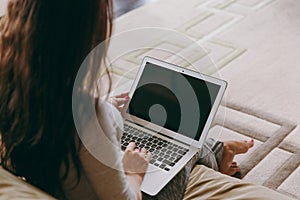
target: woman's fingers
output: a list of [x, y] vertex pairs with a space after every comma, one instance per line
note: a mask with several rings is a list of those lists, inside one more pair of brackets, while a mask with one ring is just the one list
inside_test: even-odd
[[129, 99], [128, 92], [124, 93], [123, 93], [119, 95], [114, 96], [109, 98], [109, 102], [113, 104], [119, 111], [122, 111], [123, 106], [127, 103]]
[[126, 149], [124, 154], [123, 157], [123, 166], [126, 173], [136, 173], [141, 175], [141, 177], [143, 177], [147, 169], [149, 162], [151, 158], [151, 153], [149, 152], [144, 148], [140, 149], [141, 148], [136, 148], [136, 144], [134, 142], [130, 142]]
[[147, 152], [149, 151], [145, 148], [139, 149], [141, 148], [136, 148], [136, 144], [134, 142], [130, 142], [127, 147], [126, 150], [129, 151], [135, 152], [139, 154], [140, 156], [144, 158], [148, 161], [150, 161], [150, 160], [152, 156], [150, 152]]
[[145, 156], [146, 161], [149, 163], [150, 159], [151, 161], [152, 156], [153, 155], [149, 152], [147, 152]]
[[143, 149], [142, 147], [141, 152], [145, 154], [147, 153], [147, 150], [144, 148]]
[[120, 98], [124, 98], [128, 97], [128, 93], [129, 94], [127, 91], [126, 93], [123, 93], [115, 96], [113, 97]]
[[151, 161], [152, 154], [151, 153], [146, 150], [148, 149], [143, 148], [139, 151], [141, 152], [141, 156], [144, 158], [147, 163], [149, 163], [150, 159]]
[[129, 97], [127, 98], [125, 97], [121, 98], [120, 97], [112, 99], [117, 103], [115, 103], [117, 107], [118, 105], [118, 107], [124, 104], [128, 101]]
[[134, 142], [130, 142], [126, 148], [126, 150], [134, 151], [136, 147], [136, 144]]
[[138, 153], [140, 152], [140, 149], [136, 148], [134, 151]]

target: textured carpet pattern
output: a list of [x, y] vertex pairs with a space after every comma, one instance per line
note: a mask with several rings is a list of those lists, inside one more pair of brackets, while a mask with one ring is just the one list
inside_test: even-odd
[[[292, 181], [298, 181], [299, 173], [296, 175], [300, 162], [300, 152], [298, 147], [291, 146], [283, 142], [290, 133], [297, 128], [295, 124], [284, 119], [279, 118], [250, 110], [233, 104], [227, 103], [226, 107], [221, 106], [220, 110], [225, 110], [226, 114], [225, 121], [221, 118], [217, 116], [214, 124], [211, 129], [210, 136], [216, 139], [222, 140], [235, 139], [241, 140], [254, 138], [255, 142], [255, 146], [249, 151], [247, 155], [238, 156], [236, 160], [240, 163], [242, 178], [248, 181], [268, 187], [284, 193], [292, 194], [288, 192], [293, 186], [296, 189], [299, 185], [293, 185]], [[297, 197], [296, 193], [291, 196]], [[260, 127], [264, 127], [264, 129], [260, 129]]]
[[[181, 1], [161, 0], [150, 4], [127, 14], [116, 21], [115, 33], [119, 33], [136, 28], [151, 27], [170, 28], [190, 37], [205, 48], [207, 52], [190, 52], [184, 55], [190, 63], [182, 61], [177, 62], [171, 59], [172, 54], [159, 50], [166, 48], [177, 52], [188, 48], [178, 41], [174, 41], [167, 36], [145, 42], [145, 46], [151, 46], [151, 48], [130, 52], [120, 58], [113, 67], [113, 77], [117, 82], [125, 77], [129, 81], [123, 80], [114, 86], [121, 91], [128, 90], [140, 64], [143, 57], [148, 55], [171, 61], [181, 66], [188, 67], [192, 65], [200, 71], [208, 74], [220, 76], [229, 83], [229, 88], [208, 136], [221, 140], [243, 140], [254, 138], [255, 146], [245, 155], [236, 158], [242, 170], [242, 179], [265, 186], [300, 199], [300, 149], [299, 141], [300, 107], [299, 103], [290, 104], [287, 99], [293, 99], [292, 103], [300, 99], [299, 91], [300, 83], [293, 73], [300, 72], [298, 67], [293, 62], [297, 56], [292, 53], [300, 50], [296, 45], [300, 41], [293, 39], [300, 36], [300, 29], [295, 26], [300, 25], [296, 8], [300, 8], [299, 2], [290, 0], [201, 0]], [[205, 65], [206, 53], [212, 58], [217, 68]], [[274, 84], [274, 79], [278, 81], [282, 72], [289, 82], [288, 86], [284, 80]], [[127, 40], [127, 44], [134, 43], [136, 38]], [[135, 69], [123, 75], [129, 69]]]

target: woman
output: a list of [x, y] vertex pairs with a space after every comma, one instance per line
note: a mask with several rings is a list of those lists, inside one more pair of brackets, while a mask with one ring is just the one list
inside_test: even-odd
[[[11, 0], [8, 5], [7, 14], [0, 21], [0, 123], [1, 145], [1, 166], [18, 176], [25, 177], [28, 182], [40, 188], [59, 199], [141, 199], [142, 195], [140, 189], [142, 180], [151, 155], [145, 149], [137, 150], [134, 143], [129, 144], [123, 157], [113, 149], [100, 147], [104, 153], [110, 157], [114, 163], [114, 168], [110, 168], [97, 160], [81, 143], [74, 125], [72, 113], [72, 92], [76, 75], [83, 60], [96, 45], [110, 37], [112, 26], [112, 6], [110, 0], [66, 0], [62, 1], [44, 0], [35, 1], [27, 0]], [[204, 198], [213, 194], [200, 187], [213, 187], [213, 185], [226, 183], [249, 189], [247, 193], [250, 197], [257, 194], [251, 193], [250, 189], [262, 190], [267, 196], [278, 195], [271, 191], [242, 183], [236, 183], [237, 180], [230, 179], [204, 167], [196, 166], [192, 172], [185, 193], [185, 198]], [[102, 131], [98, 134], [107, 136], [113, 144], [118, 144], [118, 138], [122, 131], [115, 127], [110, 117], [112, 109], [115, 115], [119, 115], [114, 107], [105, 102], [97, 101], [97, 109], [98, 120]], [[250, 142], [230, 142], [224, 144], [224, 151], [219, 160], [220, 171], [231, 175], [239, 170], [233, 162], [233, 155], [245, 152], [254, 144]], [[81, 93], [88, 88], [85, 95], [91, 97], [93, 82], [79, 89]], [[233, 196], [242, 193], [233, 188], [222, 193]], [[98, 73], [98, 71], [87, 71], [86, 76], [93, 80]], [[202, 182], [209, 179], [210, 186]], [[84, 129], [88, 132], [88, 124]], [[211, 191], [219, 191], [215, 188]]]

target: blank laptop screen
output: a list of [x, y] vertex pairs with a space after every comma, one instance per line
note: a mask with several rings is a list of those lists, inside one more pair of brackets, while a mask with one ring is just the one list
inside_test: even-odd
[[147, 62], [141, 76], [128, 108], [127, 112], [132, 115], [165, 128], [184, 135], [195, 140], [199, 140], [209, 115], [218, 93], [220, 86], [191, 76], [161, 67], [155, 65], [151, 63]]

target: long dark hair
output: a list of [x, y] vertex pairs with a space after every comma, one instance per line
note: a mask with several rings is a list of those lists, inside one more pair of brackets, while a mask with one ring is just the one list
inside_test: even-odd
[[94, 46], [108, 38], [111, 33], [112, 19], [112, 4], [110, 0], [22, 0], [11, 0], [8, 5], [7, 14], [0, 20], [0, 109], [1, 165], [16, 175], [25, 177], [28, 181], [56, 197], [65, 199], [63, 183], [67, 176], [71, 162], [73, 162], [80, 178], [80, 162], [78, 156], [79, 145], [72, 115], [72, 88], [78, 70], [83, 59]]

